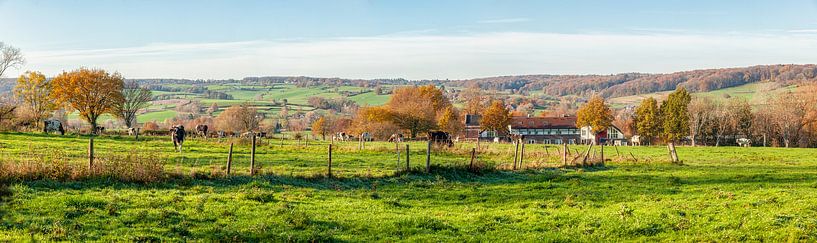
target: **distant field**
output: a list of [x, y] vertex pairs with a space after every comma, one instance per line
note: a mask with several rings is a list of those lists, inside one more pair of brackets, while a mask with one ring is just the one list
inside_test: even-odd
[[[693, 93], [692, 96], [706, 96], [718, 100], [724, 99], [728, 97], [741, 98], [748, 100], [751, 103], [762, 103], [766, 95], [772, 95], [789, 90], [794, 88], [796, 86], [791, 86], [779, 88], [774, 88], [772, 83], [764, 82], [762, 83], [752, 83], [728, 88], [706, 92]], [[629, 105], [637, 105], [644, 99], [651, 97], [658, 99], [665, 99], [672, 91], [666, 91], [664, 92], [660, 92], [645, 94], [612, 98], [608, 101], [616, 108], [620, 108]]]
[[[423, 143], [410, 143], [412, 174], [395, 174], [405, 161], [397, 162], [393, 143], [371, 142], [365, 151], [358, 152], [354, 142], [336, 144], [333, 162], [336, 179], [324, 179], [328, 143], [312, 140], [309, 146], [297, 146], [296, 141], [264, 140], [257, 151], [261, 176], [248, 177], [249, 150], [246, 142], [212, 139], [187, 141], [185, 153], [172, 152], [169, 137], [147, 137], [138, 143], [127, 137], [101, 137], [96, 140], [98, 157], [135, 151], [162, 156], [167, 172], [206, 175], [223, 172], [229, 142], [235, 142], [234, 178], [178, 179], [147, 185], [98, 180], [75, 182], [36, 181], [11, 182], [9, 197], [0, 206], [0, 241], [176, 241], [193, 240], [216, 241], [507, 241], [520, 242], [577, 241], [811, 241], [817, 238], [817, 163], [813, 149], [714, 147], [678, 147], [684, 166], [668, 164], [665, 147], [619, 147], [618, 151], [627, 157], [632, 152], [639, 162], [618, 159], [614, 148], [607, 147], [604, 152], [613, 160], [604, 167], [577, 169], [484, 170], [478, 174], [464, 170], [472, 144], [458, 143], [453, 150], [436, 150], [432, 155], [434, 170], [430, 175], [422, 172], [425, 153]], [[86, 137], [11, 133], [0, 133], [0, 162], [9, 163], [65, 152], [71, 163], [85, 163]], [[511, 144], [485, 144], [489, 147], [478, 154], [478, 161], [486, 163], [488, 168], [507, 166], [512, 160]], [[542, 145], [527, 145], [525, 162], [557, 166], [560, 158], [546, 156]]]

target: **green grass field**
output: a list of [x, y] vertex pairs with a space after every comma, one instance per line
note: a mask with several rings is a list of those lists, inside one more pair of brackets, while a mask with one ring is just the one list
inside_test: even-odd
[[[248, 144], [240, 141], [192, 140], [187, 142], [183, 153], [173, 153], [168, 137], [150, 137], [136, 143], [130, 138], [113, 136], [96, 138], [98, 157], [135, 151], [162, 156], [166, 171], [182, 174], [209, 174], [224, 170], [228, 142], [235, 142], [234, 176], [230, 178], [175, 178], [152, 184], [123, 183], [105, 179], [69, 182], [47, 181], [16, 181], [10, 183], [10, 193], [0, 207], [0, 241], [141, 241], [150, 240], [173, 241], [192, 240], [215, 241], [543, 241], [812, 241], [817, 239], [817, 163], [813, 156], [815, 149], [712, 147], [679, 147], [678, 152], [684, 162], [682, 166], [669, 164], [665, 147], [619, 147], [619, 152], [628, 156], [632, 152], [640, 161], [619, 159], [614, 149], [608, 146], [605, 151], [612, 160], [606, 166], [580, 169], [540, 168], [514, 171], [486, 169], [476, 174], [465, 170], [472, 144], [460, 143], [452, 149], [435, 151], [432, 155], [433, 172], [424, 174], [424, 146], [422, 142], [410, 143], [412, 173], [395, 173], [398, 167], [391, 143], [369, 143], [365, 151], [357, 151], [355, 142], [336, 144], [333, 161], [336, 178], [324, 178], [328, 144], [319, 140], [298, 147], [295, 141], [264, 140], [257, 150], [261, 176], [248, 177]], [[36, 134], [4, 133], [0, 135], [2, 163], [16, 163], [34, 157], [62, 153], [74, 163], [83, 163], [88, 138], [79, 136], [48, 136]], [[477, 159], [488, 167], [508, 167], [512, 159], [511, 144], [485, 144]], [[557, 165], [560, 158], [547, 156], [542, 145], [529, 145], [526, 149], [525, 165]]]

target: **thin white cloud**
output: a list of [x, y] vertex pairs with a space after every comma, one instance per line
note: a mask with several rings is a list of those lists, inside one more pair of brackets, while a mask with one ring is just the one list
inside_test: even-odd
[[789, 30], [786, 32], [793, 33], [817, 33], [817, 29], [799, 29], [795, 30]]
[[496, 24], [515, 23], [528, 22], [532, 20], [528, 18], [505, 18], [503, 19], [490, 19], [477, 21], [477, 23], [482, 24]]
[[800, 35], [743, 35], [739, 34], [705, 35], [667, 33], [663, 34], [573, 34], [502, 32], [454, 36], [437, 35], [354, 37], [311, 40], [291, 40], [208, 43], [170, 43], [124, 48], [84, 50], [32, 51], [27, 53], [28, 64], [24, 70], [38, 70], [50, 75], [82, 66], [103, 68], [120, 72], [128, 78], [191, 78], [214, 79], [269, 75], [300, 75], [326, 77], [365, 78], [454, 79], [517, 74], [604, 74], [626, 72], [668, 72], [694, 69], [784, 63], [817, 63], [817, 38]]

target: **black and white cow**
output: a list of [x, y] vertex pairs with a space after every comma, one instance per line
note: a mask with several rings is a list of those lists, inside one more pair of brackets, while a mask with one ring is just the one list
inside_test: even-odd
[[185, 130], [183, 125], [175, 125], [177, 126], [173, 126], [170, 130], [174, 146], [174, 149], [181, 153], [182, 150], [182, 145], [184, 141], [186, 134]]
[[402, 142], [403, 140], [403, 134], [393, 134], [389, 137], [388, 142]]
[[65, 131], [61, 121], [54, 119], [51, 119], [43, 121], [43, 133], [55, 132], [59, 132], [61, 134], [59, 135], [64, 135]]

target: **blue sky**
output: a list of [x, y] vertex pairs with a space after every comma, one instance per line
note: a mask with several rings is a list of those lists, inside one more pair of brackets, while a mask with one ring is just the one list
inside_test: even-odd
[[784, 63], [817, 63], [817, 12], [817, 0], [779, 1], [484, 1], [477, 0], [397, 1], [330, 0], [320, 1], [55, 1], [30, 1], [0, 0], [0, 40], [23, 49], [28, 61], [22, 69], [8, 71], [7, 77], [26, 70], [39, 70], [51, 75], [81, 66], [96, 67], [119, 71], [127, 77], [212, 78], [237, 78], [266, 75], [299, 75], [329, 77], [366, 78], [454, 79], [515, 74], [603, 74], [625, 72], [670, 72], [690, 69]]

